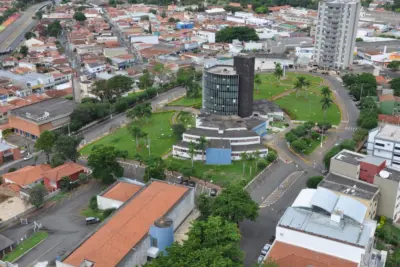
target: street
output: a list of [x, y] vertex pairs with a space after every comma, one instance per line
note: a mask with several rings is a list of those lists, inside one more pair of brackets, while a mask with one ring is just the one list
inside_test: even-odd
[[29, 219], [29, 225], [17, 225], [6, 230], [2, 234], [16, 241], [33, 230], [33, 221], [43, 225], [43, 230], [49, 231], [49, 237], [42, 243], [18, 261], [19, 266], [28, 267], [39, 261], [54, 261], [58, 255], [65, 253], [73, 248], [88, 234], [98, 226], [96, 225], [86, 226], [85, 219], [79, 212], [86, 207], [91, 197], [101, 192], [103, 186], [96, 182], [92, 182], [81, 186], [70, 193], [60, 200], [51, 202], [41, 209], [33, 218]]

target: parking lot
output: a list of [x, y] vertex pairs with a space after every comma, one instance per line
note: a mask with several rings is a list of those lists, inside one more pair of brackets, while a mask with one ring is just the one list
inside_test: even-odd
[[62, 256], [76, 247], [82, 239], [99, 225], [94, 225], [86, 226], [85, 219], [79, 212], [86, 207], [91, 197], [101, 192], [102, 186], [93, 180], [91, 183], [81, 186], [62, 198], [51, 202], [35, 214], [34, 218], [28, 218], [29, 225], [16, 225], [1, 233], [14, 241], [20, 239], [32, 231], [34, 221], [42, 225], [42, 229], [49, 232], [49, 237], [43, 242], [18, 261], [19, 266], [33, 266], [35, 263], [45, 261], [54, 262], [57, 256]]

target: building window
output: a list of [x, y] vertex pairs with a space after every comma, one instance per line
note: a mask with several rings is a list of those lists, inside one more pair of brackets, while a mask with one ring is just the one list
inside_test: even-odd
[[385, 144], [380, 143], [376, 142], [375, 144], [376, 146], [385, 147]]
[[151, 247], [156, 247], [157, 248], [158, 247], [157, 240], [157, 239], [153, 237], [152, 236], [150, 240], [151, 244]]

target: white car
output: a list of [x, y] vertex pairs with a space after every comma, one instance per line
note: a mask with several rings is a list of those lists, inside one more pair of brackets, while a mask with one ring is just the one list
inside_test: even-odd
[[30, 159], [33, 158], [32, 154], [29, 154], [29, 153], [22, 159], [25, 161]]
[[264, 255], [260, 255], [257, 260], [257, 263], [262, 263], [264, 260], [265, 256]]
[[265, 256], [268, 252], [270, 250], [271, 246], [270, 244], [266, 244], [261, 251], [261, 255]]

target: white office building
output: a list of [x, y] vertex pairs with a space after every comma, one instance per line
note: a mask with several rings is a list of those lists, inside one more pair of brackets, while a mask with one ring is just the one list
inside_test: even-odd
[[344, 69], [353, 63], [353, 55], [355, 47], [355, 42], [361, 5], [358, 0], [324, 0], [319, 3], [315, 42], [315, 63], [322, 67], [338, 69]]
[[396, 169], [400, 169], [400, 126], [391, 125], [387, 124], [382, 127], [375, 128], [369, 132], [367, 148], [367, 153], [376, 157], [381, 158], [386, 160], [386, 165]]

